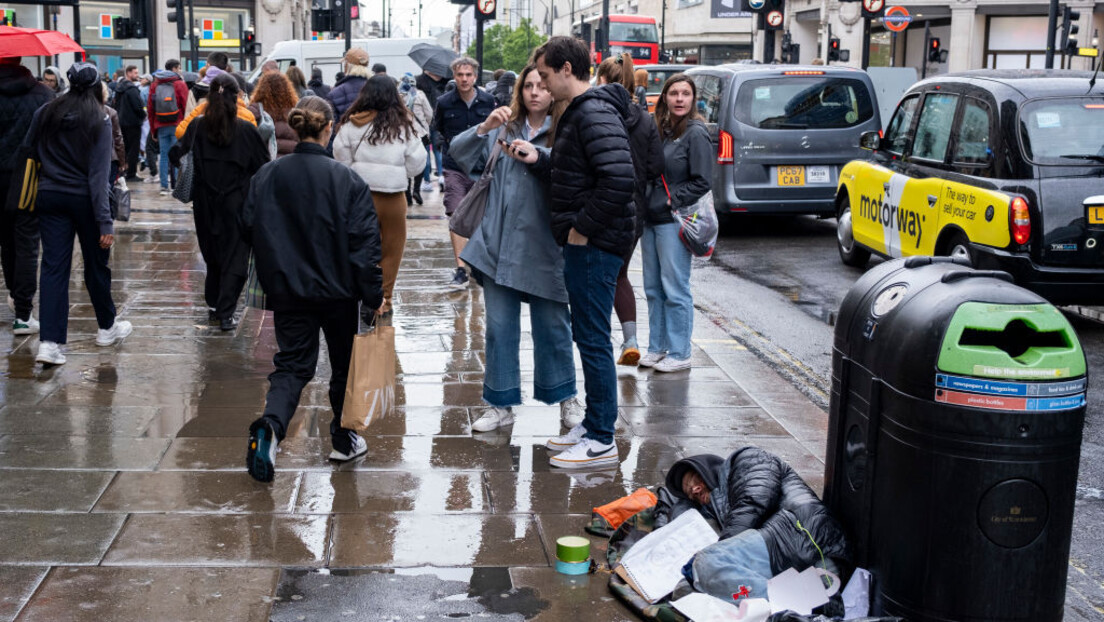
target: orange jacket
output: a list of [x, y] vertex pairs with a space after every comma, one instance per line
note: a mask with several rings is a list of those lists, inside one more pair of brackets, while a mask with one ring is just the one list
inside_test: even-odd
[[[182, 139], [191, 121], [198, 116], [202, 115], [206, 108], [208, 103], [206, 99], [197, 105], [187, 117], [177, 125], [175, 134], [178, 141]], [[255, 126], [257, 125], [255, 117], [247, 108], [243, 101], [239, 98], [237, 102], [237, 114], [238, 118], [249, 122]]]

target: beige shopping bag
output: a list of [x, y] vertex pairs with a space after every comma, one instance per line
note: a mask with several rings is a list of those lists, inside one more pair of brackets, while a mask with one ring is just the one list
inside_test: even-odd
[[374, 421], [391, 412], [395, 404], [396, 371], [395, 354], [395, 335], [393, 326], [377, 326], [374, 330], [355, 335], [341, 420], [341, 427], [363, 433]]

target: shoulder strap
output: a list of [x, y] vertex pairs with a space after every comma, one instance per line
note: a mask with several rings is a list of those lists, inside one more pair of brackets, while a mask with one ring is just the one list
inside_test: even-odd
[[483, 175], [490, 175], [492, 174], [499, 156], [502, 150], [501, 145], [497, 139], [501, 134], [501, 131], [495, 134], [494, 140], [494, 144], [487, 163], [484, 170]]

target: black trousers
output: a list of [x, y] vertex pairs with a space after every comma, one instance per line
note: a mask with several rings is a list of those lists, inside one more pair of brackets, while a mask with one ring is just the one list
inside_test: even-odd
[[[8, 210], [0, 205], [0, 263], [6, 286], [15, 302], [16, 316], [21, 319], [30, 318], [33, 308], [33, 299], [36, 292], [40, 237], [37, 213], [17, 210]], [[9, 172], [0, 172], [0, 203], [7, 197], [11, 176]]]
[[353, 345], [359, 319], [357, 301], [350, 300], [321, 306], [300, 306], [276, 303], [274, 311], [274, 328], [279, 351], [274, 358], [275, 371], [269, 375], [270, 388], [267, 394], [264, 418], [271, 424], [278, 439], [282, 441], [299, 402], [302, 390], [315, 376], [319, 352], [319, 330], [324, 334], [328, 348], [331, 371], [329, 397], [333, 413], [330, 429], [333, 448], [345, 453], [349, 451], [355, 432], [339, 426]]
[[125, 177], [131, 178], [137, 175], [140, 150], [141, 130], [141, 125], [136, 126], [121, 126], [124, 141], [126, 157], [125, 170]]
[[223, 319], [232, 317], [247, 279], [250, 248], [244, 241], [236, 218], [223, 216], [215, 222], [216, 215], [211, 213], [210, 208], [193, 202], [193, 210], [198, 244], [207, 268], [204, 291], [205, 300], [208, 307], [214, 309], [217, 317]]

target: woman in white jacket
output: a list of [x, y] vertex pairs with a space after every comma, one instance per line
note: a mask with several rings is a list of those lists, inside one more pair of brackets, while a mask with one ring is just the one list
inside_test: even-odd
[[406, 240], [406, 181], [425, 169], [426, 152], [416, 132], [411, 114], [400, 98], [394, 81], [386, 75], [377, 75], [368, 80], [355, 101], [342, 118], [342, 124], [332, 146], [335, 159], [351, 167], [369, 185], [379, 223], [382, 251], [381, 267], [383, 274], [384, 299], [378, 315], [388, 318], [392, 312], [392, 295]]

